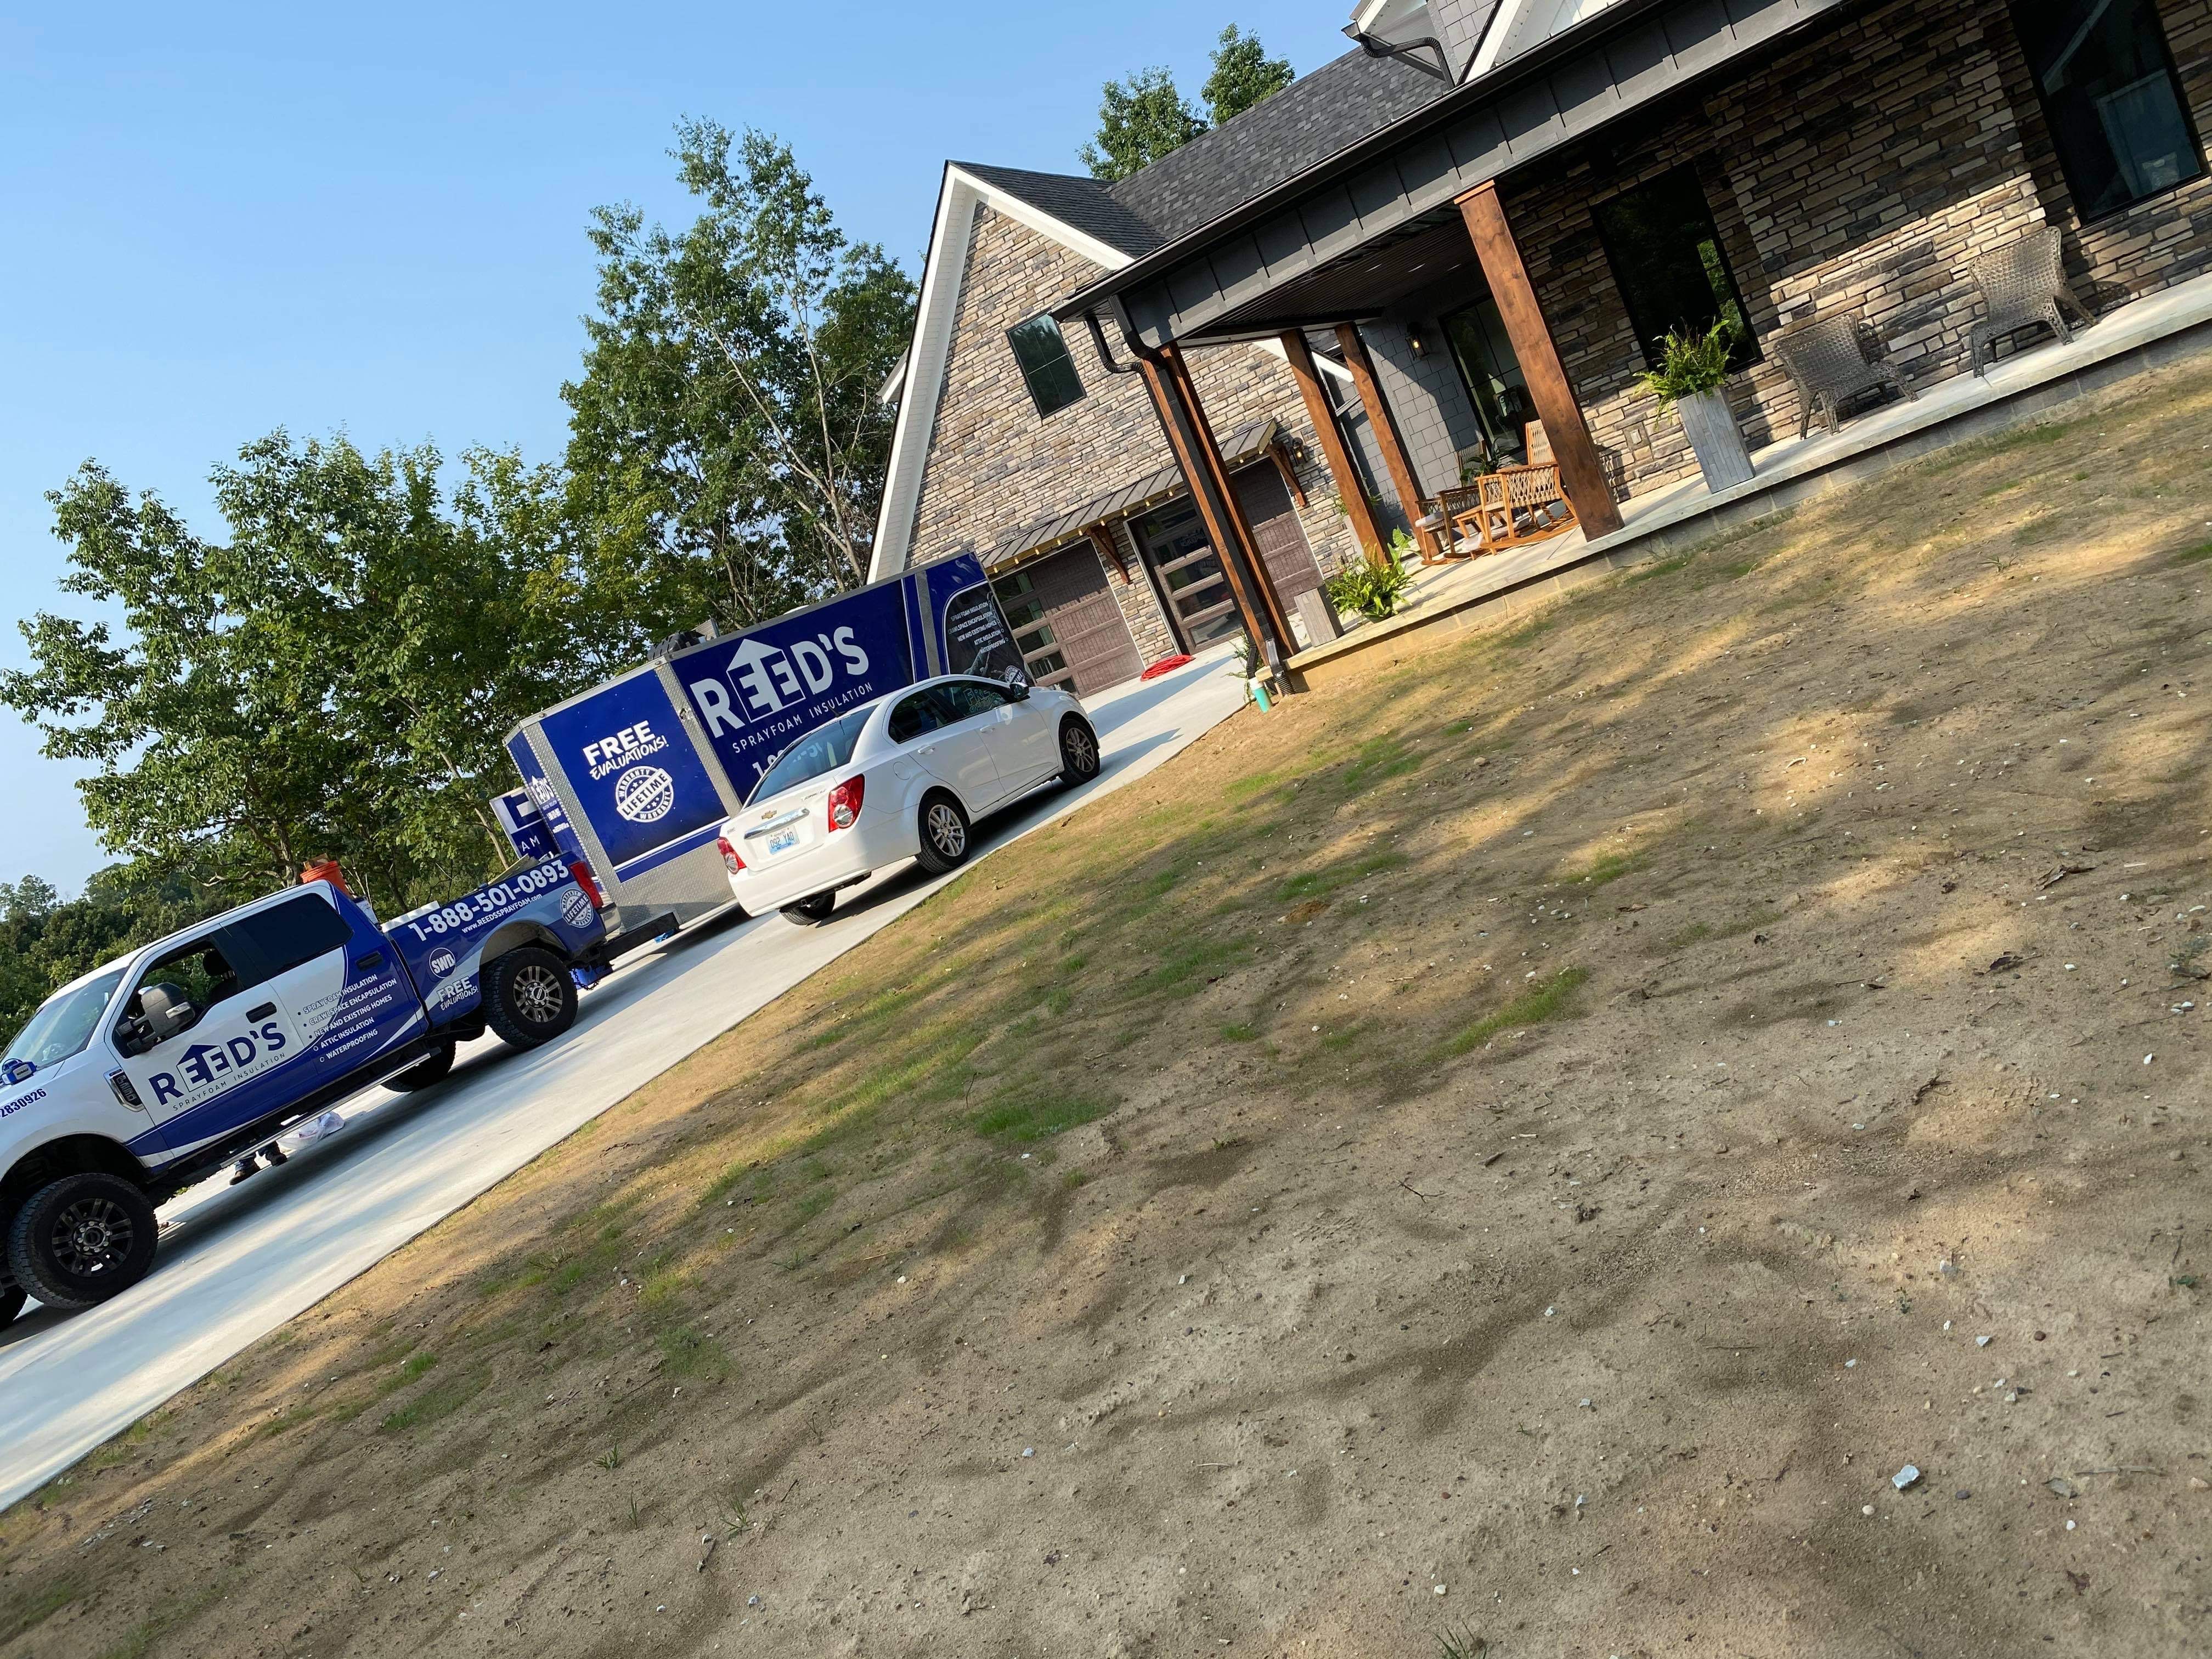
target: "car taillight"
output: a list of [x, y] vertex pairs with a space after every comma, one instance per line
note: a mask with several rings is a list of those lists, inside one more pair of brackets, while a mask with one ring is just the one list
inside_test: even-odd
[[865, 792], [865, 775], [854, 776], [835, 787], [827, 798], [828, 825], [833, 830], [848, 828], [855, 822], [862, 808]]
[[604, 909], [606, 906], [605, 897], [588, 866], [580, 860], [569, 862], [568, 867], [570, 874], [589, 899], [595, 909]]
[[742, 859], [733, 846], [726, 836], [720, 836], [717, 842], [718, 849], [729, 873], [734, 875], [742, 872], [745, 867]]

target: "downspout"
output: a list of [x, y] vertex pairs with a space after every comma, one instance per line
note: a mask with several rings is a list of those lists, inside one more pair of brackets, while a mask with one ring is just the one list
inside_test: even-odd
[[[1443, 44], [1435, 37], [1419, 37], [1403, 43], [1394, 43], [1359, 31], [1356, 25], [1346, 25], [1342, 31], [1371, 57], [1401, 59], [1419, 71], [1443, 82], [1448, 86], [1456, 84], [1449, 68], [1450, 58]], [[1413, 55], [1424, 46], [1434, 52], [1438, 61], [1434, 65]]]

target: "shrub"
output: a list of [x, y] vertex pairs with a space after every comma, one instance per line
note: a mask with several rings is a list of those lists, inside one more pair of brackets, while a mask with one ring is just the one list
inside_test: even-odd
[[1413, 580], [1395, 559], [1379, 568], [1363, 561], [1356, 562], [1329, 580], [1323, 590], [1329, 601], [1341, 610], [1351, 610], [1371, 620], [1383, 620], [1395, 614]]

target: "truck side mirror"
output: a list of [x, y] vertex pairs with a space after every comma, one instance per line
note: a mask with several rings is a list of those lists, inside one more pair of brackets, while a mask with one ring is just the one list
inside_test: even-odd
[[194, 1026], [200, 1018], [200, 1011], [179, 986], [165, 981], [143, 988], [139, 998], [147, 1047], [150, 1048]]
[[0, 1080], [11, 1086], [20, 1085], [29, 1080], [37, 1070], [34, 1063], [27, 1060], [15, 1059], [0, 1065]]

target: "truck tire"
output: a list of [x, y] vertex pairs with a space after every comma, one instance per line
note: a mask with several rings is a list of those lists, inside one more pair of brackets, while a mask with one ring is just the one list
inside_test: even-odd
[[970, 822], [959, 801], [948, 792], [935, 789], [924, 797], [919, 807], [917, 865], [930, 876], [949, 873], [966, 860], [971, 847]]
[[816, 926], [828, 921], [834, 909], [835, 890], [807, 896], [781, 907], [781, 915], [798, 926]]
[[508, 1046], [520, 1049], [533, 1048], [565, 1031], [573, 1024], [577, 1012], [578, 994], [565, 963], [551, 952], [537, 946], [520, 946], [498, 957], [486, 971], [483, 1004], [488, 1027]]
[[1059, 750], [1063, 764], [1059, 779], [1066, 787], [1077, 787], [1097, 777], [1101, 769], [1100, 751], [1095, 731], [1086, 721], [1072, 715], [1062, 720], [1059, 734]]
[[153, 1205], [135, 1184], [109, 1173], [90, 1172], [69, 1175], [35, 1192], [18, 1210], [8, 1231], [9, 1267], [20, 1288], [45, 1304], [65, 1310], [88, 1308], [115, 1296], [142, 1279], [153, 1266], [159, 1230]]
[[431, 1086], [447, 1076], [454, 1062], [458, 1042], [449, 1037], [416, 1064], [384, 1080], [384, 1087], [396, 1092], [409, 1093]]

